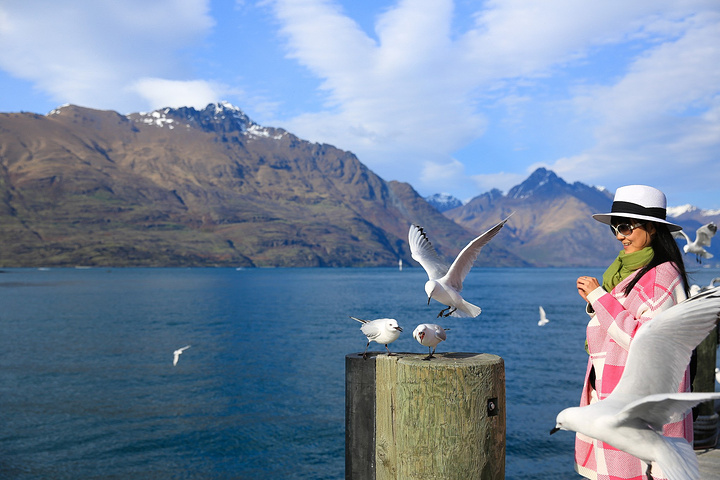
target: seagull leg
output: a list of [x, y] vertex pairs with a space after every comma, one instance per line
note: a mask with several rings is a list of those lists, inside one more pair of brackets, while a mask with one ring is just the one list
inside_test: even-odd
[[444, 317], [446, 312], [452, 308], [449, 306], [445, 307], [447, 308], [442, 309], [439, 313], [436, 318]]
[[449, 311], [444, 314], [444, 317], [448, 317], [454, 313], [457, 309], [458, 308], [454, 308], [450, 309], [450, 307], [448, 307]]
[[369, 340], [366, 346], [366, 348], [362, 355], [363, 359], [367, 359], [367, 350], [369, 346], [370, 343]]
[[429, 360], [435, 356], [433, 355], [435, 350], [430, 347], [429, 348], [429, 355], [422, 360]]
[[652, 463], [649, 463], [647, 468], [646, 471], [647, 480], [654, 480], [651, 474]]
[[388, 356], [394, 356], [397, 355], [390, 352], [388, 347], [386, 343], [385, 345], [386, 349], [388, 353]]

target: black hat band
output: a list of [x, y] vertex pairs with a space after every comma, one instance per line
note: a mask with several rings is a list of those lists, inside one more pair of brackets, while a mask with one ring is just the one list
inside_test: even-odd
[[640, 215], [658, 218], [664, 220], [666, 219], [666, 209], [659, 207], [644, 207], [635, 203], [619, 201], [614, 201], [612, 205], [611, 213], [616, 213], [620, 214], [625, 213]]

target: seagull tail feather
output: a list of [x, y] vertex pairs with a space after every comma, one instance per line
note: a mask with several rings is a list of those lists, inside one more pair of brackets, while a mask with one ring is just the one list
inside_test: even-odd
[[461, 306], [450, 315], [454, 317], [465, 318], [474, 318], [478, 316], [483, 311], [480, 307], [470, 303], [466, 301]]
[[[665, 437], [665, 444], [667, 448], [665, 454], [659, 455], [659, 459], [655, 462], [662, 471], [663, 478], [688, 480], [701, 478], [700, 477], [698, 460], [692, 446], [685, 438]], [[653, 470], [653, 474], [660, 473]]]

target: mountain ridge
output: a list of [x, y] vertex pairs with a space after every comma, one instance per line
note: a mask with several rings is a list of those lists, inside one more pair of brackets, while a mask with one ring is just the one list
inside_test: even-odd
[[[510, 211], [515, 211], [513, 225], [507, 225], [510, 234], [506, 240], [507, 248], [537, 266], [555, 267], [606, 266], [615, 258], [620, 248], [614, 235], [610, 234], [607, 226], [592, 219], [591, 214], [610, 211], [614, 195], [609, 191], [586, 185], [580, 182], [567, 183], [553, 172], [542, 167], [535, 170], [526, 180], [512, 188], [505, 194], [495, 189], [475, 197], [462, 206], [442, 212], [449, 218], [476, 234], [488, 228], [492, 221], [487, 219], [505, 215]], [[703, 224], [720, 220], [720, 213], [707, 215], [702, 210], [694, 208], [668, 209], [668, 219], [681, 225], [689, 235]], [[707, 249], [713, 253], [720, 250], [716, 243]], [[685, 255], [685, 262], [694, 268], [691, 257]], [[713, 266], [717, 259], [704, 263]], [[681, 215], [672, 218], [672, 213]]]
[[[409, 224], [423, 222], [434, 235], [437, 249], [451, 257], [473, 236], [425, 203], [411, 186], [398, 182], [385, 182], [351, 154], [329, 145], [307, 142], [281, 129], [258, 126], [237, 109], [213, 103], [204, 109], [165, 109], [147, 114], [121, 114], [66, 105], [45, 116], [33, 114], [0, 114], [0, 243], [0, 266], [112, 265], [271, 266], [367, 266], [396, 265], [399, 257], [411, 262], [405, 238]], [[498, 246], [488, 246], [488, 256], [480, 259], [479, 264], [522, 265], [526, 264]]]
[[[422, 224], [441, 255], [450, 261], [472, 238], [515, 211], [513, 217], [493, 241], [484, 248], [476, 264], [480, 266], [604, 266], [618, 253], [617, 241], [589, 214], [610, 208], [611, 193], [577, 182], [569, 184], [548, 169], [538, 169], [506, 195], [495, 188], [442, 213], [407, 183], [383, 180], [351, 153], [326, 144], [308, 142], [282, 129], [258, 125], [237, 107], [225, 102], [198, 109], [187, 107], [126, 115], [71, 105], [62, 106], [45, 116], [27, 113], [0, 114], [0, 267], [25, 266], [231, 266], [264, 267], [318, 266], [327, 267], [374, 266], [414, 265], [406, 242], [409, 224]], [[685, 226], [700, 226], [697, 212], [689, 209], [680, 216]]]

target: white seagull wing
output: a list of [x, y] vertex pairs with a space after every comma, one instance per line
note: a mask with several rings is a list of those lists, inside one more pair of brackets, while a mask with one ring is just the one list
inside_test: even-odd
[[446, 263], [441, 260], [432, 244], [427, 237], [422, 227], [412, 224], [409, 229], [408, 240], [412, 258], [418, 262], [424, 269], [428, 275], [429, 279], [434, 280], [442, 277], [448, 272], [448, 267]]
[[692, 242], [688, 236], [683, 230], [679, 230], [679, 231], [672, 232], [672, 236], [677, 239], [683, 239], [683, 237], [686, 241], [688, 245]]
[[366, 336], [369, 340], [373, 340], [378, 337], [381, 333], [381, 328], [379, 324], [371, 321], [365, 323], [361, 326], [361, 330]]
[[462, 290], [462, 282], [472, 267], [479, 254], [481, 249], [501, 230], [512, 214], [470, 242], [460, 253], [450, 267], [446, 275], [447, 283], [459, 292]]
[[720, 399], [720, 393], [710, 392], [689, 392], [685, 393], [662, 393], [646, 396], [629, 403], [615, 416], [618, 424], [633, 422], [640, 419], [657, 431], [662, 431], [663, 425], [679, 420], [685, 412], [701, 402], [714, 399]]
[[698, 294], [662, 312], [639, 328], [631, 344], [624, 372], [617, 386], [609, 397], [625, 395], [645, 396], [660, 393], [676, 392], [690, 359], [692, 351], [708, 334], [717, 323], [720, 313], [720, 287]]
[[[700, 246], [708, 247], [711, 245], [711, 241], [712, 237], [716, 234], [717, 228], [714, 224], [710, 223], [702, 226], [696, 230], [696, 244]], [[711, 227], [715, 227], [714, 229]]]

